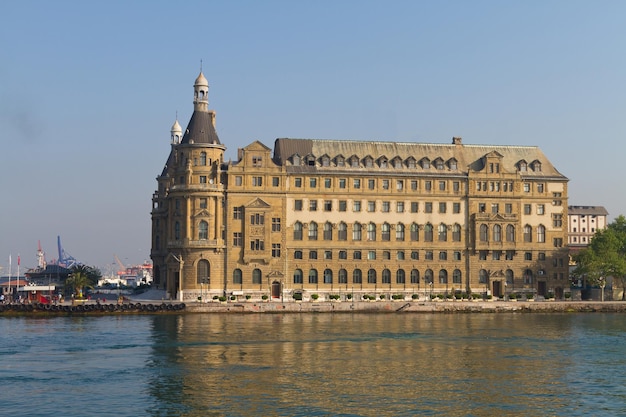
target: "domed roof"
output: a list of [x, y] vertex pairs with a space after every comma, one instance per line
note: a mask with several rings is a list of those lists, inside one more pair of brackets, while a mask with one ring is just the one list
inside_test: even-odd
[[194, 85], [197, 86], [199, 85], [204, 86], [208, 86], [208, 82], [202, 72], [201, 71], [199, 75], [196, 79]]
[[173, 125], [172, 124], [171, 132], [181, 132], [182, 134], [182, 128], [177, 119]]

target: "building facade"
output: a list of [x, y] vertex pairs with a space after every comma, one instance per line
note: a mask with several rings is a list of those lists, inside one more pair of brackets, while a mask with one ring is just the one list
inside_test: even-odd
[[607, 220], [608, 212], [603, 206], [568, 206], [568, 245], [571, 251], [575, 252], [588, 246], [592, 238], [597, 231], [607, 228]]
[[449, 144], [379, 142], [277, 138], [272, 149], [257, 141], [239, 150], [236, 161], [225, 163], [223, 146], [215, 131], [215, 113], [208, 109], [208, 83], [201, 73], [194, 85], [194, 112], [184, 133], [177, 121], [171, 129], [171, 150], [152, 200], [152, 254], [155, 284], [174, 298], [190, 301], [224, 295], [256, 299], [265, 295], [271, 300], [292, 300], [294, 295], [345, 296], [410, 296], [462, 292], [502, 297], [510, 293], [561, 294], [568, 285], [567, 216], [567, 178], [560, 174], [537, 146], [466, 145], [457, 137]]

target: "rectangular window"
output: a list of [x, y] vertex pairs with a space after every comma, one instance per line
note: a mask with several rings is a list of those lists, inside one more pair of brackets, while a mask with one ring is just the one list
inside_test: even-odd
[[508, 203], [506, 203], [505, 206], [505, 213], [508, 214], [512, 214], [512, 206], [513, 208], [512, 204]]
[[411, 213], [417, 213], [418, 211], [418, 202], [411, 202]]
[[361, 180], [359, 179], [353, 179], [353, 188], [356, 189], [360, 189], [361, 187]]
[[376, 258], [376, 252], [374, 251], [368, 251], [368, 260], [375, 260]]
[[426, 251], [425, 254], [425, 259], [428, 260], [434, 260], [434, 258], [433, 251]]
[[562, 226], [562, 214], [553, 214], [553, 227], [557, 228], [561, 228]]
[[515, 251], [513, 250], [507, 250], [505, 254], [505, 259], [508, 260], [513, 260], [514, 258]]
[[563, 246], [563, 239], [561, 238], [554, 238], [553, 242], [554, 246], [559, 248]]
[[447, 252], [445, 251], [440, 251], [439, 254], [439, 260], [445, 261], [446, 259], [447, 261]]
[[199, 177], [199, 183], [202, 184], [206, 184], [207, 182], [207, 177], [203, 175]]
[[419, 252], [417, 251], [412, 251], [411, 254], [411, 259], [414, 260], [419, 260]]
[[453, 260], [458, 261], [462, 260], [461, 259], [461, 252], [459, 251], [454, 251], [453, 254]]
[[294, 181], [294, 186], [297, 188], [301, 188], [302, 186], [302, 178], [295, 178]]
[[424, 182], [425, 187], [424, 187], [427, 192], [430, 192], [432, 189], [432, 181], [428, 180]]
[[331, 260], [332, 258], [332, 251], [328, 250], [329, 251], [324, 251], [324, 259], [327, 260]]
[[439, 181], [439, 191], [445, 191], [446, 189], [446, 181]]
[[389, 188], [389, 180], [386, 179], [382, 181], [382, 187], [384, 190], [388, 190]]
[[543, 204], [537, 204], [537, 214], [540, 215], [544, 215], [545, 213], [545, 205]]
[[368, 189], [373, 190], [375, 189], [375, 180], [373, 179], [369, 179], [368, 182]]
[[523, 186], [523, 190], [525, 193], [529, 193], [531, 188], [530, 185], [530, 183], [524, 183]]
[[354, 251], [353, 254], [353, 259], [356, 260], [361, 260], [362, 258], [362, 256], [361, 251]]
[[532, 253], [530, 252], [525, 252], [524, 256], [524, 260], [527, 261], [532, 261]]
[[264, 241], [260, 239], [255, 239], [250, 241], [250, 247], [251, 251], [263, 251], [264, 249]]
[[294, 210], [297, 211], [302, 211], [303, 207], [303, 201], [298, 199], [294, 201]]
[[426, 202], [425, 205], [425, 213], [432, 213], [432, 212], [433, 206], [432, 208], [433, 203], [431, 202]]
[[262, 157], [258, 156], [253, 156], [252, 159], [252, 163], [253, 167], [262, 167]]
[[310, 183], [310, 188], [316, 188], [317, 186], [317, 178], [311, 178], [309, 179]]
[[339, 179], [339, 188], [341, 189], [345, 189], [346, 187], [346, 179]]
[[279, 177], [272, 177], [272, 186], [274, 187], [278, 187], [280, 185], [280, 181]]
[[316, 250], [313, 250], [309, 251], [309, 259], [316, 260], [314, 259], [318, 259], [318, 255]]
[[332, 200], [325, 200], [324, 203], [324, 211], [326, 212], [328, 212], [332, 211]]
[[263, 178], [259, 176], [253, 176], [252, 179], [252, 186], [261, 187], [262, 185], [262, 180]]
[[330, 178], [325, 178], [324, 183], [325, 185], [325, 189], [326, 187], [328, 189], [332, 187], [332, 179]]
[[280, 258], [281, 254], [281, 245], [279, 244], [272, 244], [272, 257], [275, 258]]
[[453, 213], [455, 214], [459, 214], [461, 211], [461, 204], [459, 203], [453, 203]]
[[237, 186], [241, 186], [242, 184], [242, 177], [240, 176], [236, 176], [235, 179], [235, 185]]
[[539, 183], [538, 185], [537, 183], [537, 192], [539, 193], [543, 193], [544, 191], [544, 185], [543, 183]]
[[416, 180], [412, 180], [410, 184], [411, 184], [411, 190], [416, 191], [418, 188], [418, 181]]
[[403, 251], [397, 251], [397, 254], [396, 259], [399, 260], [405, 260], [405, 252]]
[[200, 203], [199, 205], [201, 209], [206, 209], [207, 207], [207, 198], [200, 198]]
[[374, 201], [368, 201], [367, 206], [367, 211], [370, 212], [375, 212], [376, 208], [376, 202]]
[[446, 213], [447, 209], [447, 204], [444, 202], [440, 202], [439, 205], [439, 213]]
[[238, 232], [234, 232], [236, 233], [233, 233], [233, 246], [236, 247], [241, 247], [242, 245], [242, 233]]
[[453, 184], [453, 189], [454, 193], [459, 193], [460, 191], [460, 182], [458, 181], [454, 181]]
[[524, 214], [526, 215], [530, 215], [531, 213], [531, 204], [524, 204]]
[[281, 230], [281, 218], [272, 218], [272, 232], [280, 232]]
[[317, 200], [310, 200], [309, 203], [309, 211], [313, 212], [316, 211], [317, 211]]
[[240, 220], [243, 218], [243, 207], [234, 207], [233, 210], [233, 219]]
[[501, 252], [499, 251], [493, 251], [492, 254], [492, 259], [495, 260], [500, 260]]
[[402, 180], [397, 180], [396, 183], [396, 190], [399, 191], [403, 191], [404, 189], [404, 181]]
[[487, 258], [488, 251], [482, 250], [480, 251], [479, 252], [479, 260], [483, 261], [488, 259]]
[[347, 258], [347, 251], [345, 250], [340, 250], [339, 253], [338, 258], [344, 260], [348, 259]]
[[384, 212], [386, 213], [390, 211], [390, 202], [388, 201], [383, 201], [382, 204], [382, 212]]
[[251, 214], [250, 219], [250, 223], [253, 225], [263, 225], [264, 223], [264, 214], [258, 213], [254, 214]]
[[353, 201], [353, 211], [356, 212], [360, 212], [361, 210], [361, 201]]
[[347, 211], [347, 204], [346, 200], [340, 200], [339, 203], [339, 210], [340, 212], [344, 212]]
[[499, 204], [497, 203], [492, 203], [491, 206], [491, 213], [494, 214], [498, 214], [499, 210]]
[[396, 205], [397, 210], [395, 210], [399, 213], [403, 213], [405, 209], [404, 208], [404, 202], [397, 202]]

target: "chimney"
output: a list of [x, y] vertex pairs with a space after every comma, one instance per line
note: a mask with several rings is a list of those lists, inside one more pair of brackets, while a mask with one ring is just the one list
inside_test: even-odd
[[452, 143], [455, 145], [461, 145], [462, 143], [462, 138], [460, 137], [453, 137], [452, 139]]

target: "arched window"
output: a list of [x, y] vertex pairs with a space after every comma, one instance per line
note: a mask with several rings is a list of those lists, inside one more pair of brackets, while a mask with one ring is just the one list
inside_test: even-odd
[[405, 272], [403, 269], [399, 269], [396, 273], [396, 283], [399, 284], [405, 284]]
[[346, 269], [343, 269], [343, 268], [338, 271], [338, 283], [341, 284], [347, 284], [347, 273]]
[[461, 284], [462, 282], [462, 274], [460, 270], [459, 269], [455, 269], [453, 272], [453, 283], [456, 284]]
[[385, 268], [382, 272], [382, 283], [385, 284], [390, 284], [391, 282], [391, 274], [390, 270]]
[[512, 270], [511, 269], [507, 269], [505, 273], [506, 281], [505, 281], [507, 285], [512, 285], [514, 282], [514, 274]]
[[233, 272], [233, 284], [242, 284], [242, 273], [241, 269], [235, 269]]
[[480, 270], [479, 271], [479, 283], [484, 284], [488, 283], [487, 282], [488, 275], [486, 270], [482, 269]]
[[343, 241], [347, 240], [347, 224], [343, 222], [340, 222], [338, 226], [338, 240]]
[[332, 271], [331, 269], [325, 269], [323, 278], [324, 280], [324, 284], [332, 284], [333, 280], [333, 276]]
[[396, 226], [396, 240], [399, 241], [404, 241], [405, 239], [405, 228], [404, 224], [400, 223], [399, 222]]
[[308, 228], [308, 236], [309, 240], [317, 240], [318, 238], [318, 226], [316, 222], [310, 222]]
[[533, 273], [531, 269], [526, 269], [524, 272], [524, 284], [533, 284]]
[[506, 228], [506, 241], [509, 242], [515, 242], [515, 228], [513, 225], [509, 224]]
[[362, 238], [362, 226], [361, 224], [357, 222], [358, 223], [354, 223], [353, 228], [353, 240], [356, 241], [360, 241]]
[[452, 236], [452, 240], [455, 242], [460, 242], [461, 240], [461, 227], [458, 223], [453, 225]]
[[294, 269], [293, 279], [293, 283], [296, 284], [302, 284], [303, 282], [303, 274], [301, 269], [296, 269], [295, 271]]
[[410, 280], [411, 284], [419, 284], [420, 279], [420, 275], [418, 270], [416, 269], [412, 269], [410, 275]]
[[301, 250], [298, 250], [294, 251], [294, 259], [303, 259], [303, 252]]
[[410, 237], [411, 241], [419, 241], [419, 225], [415, 223], [412, 223], [410, 227]]
[[210, 266], [208, 261], [204, 259], [202, 259], [198, 261], [197, 268], [197, 283], [207, 284], [210, 283]]
[[381, 237], [383, 241], [390, 241], [390, 224], [386, 222], [384, 223], [383, 224], [381, 230]]
[[530, 225], [525, 225], [523, 231], [524, 229], [524, 242], [532, 242], [532, 229]]
[[371, 284], [376, 284], [377, 277], [376, 270], [374, 269], [369, 269], [368, 272], [368, 283]]
[[255, 284], [261, 284], [261, 270], [257, 268], [255, 268], [252, 273], [252, 283]]
[[200, 221], [199, 226], [199, 240], [207, 240], [208, 238], [208, 223], [205, 221]]
[[480, 230], [479, 237], [480, 241], [483, 242], [487, 242], [488, 240], [488, 226], [485, 224], [481, 224], [479, 230]]
[[537, 242], [540, 243], [545, 243], [545, 226], [541, 225], [540, 224], [537, 228]]
[[447, 270], [443, 269], [442, 268], [439, 272], [439, 283], [442, 284], [447, 284], [448, 282], [448, 275]]
[[323, 235], [324, 240], [332, 240], [332, 225], [329, 221], [324, 224], [324, 228]]
[[441, 223], [438, 228], [438, 239], [440, 242], [444, 242], [447, 241], [447, 227], [445, 224]]
[[174, 232], [175, 238], [176, 240], [180, 240], [180, 223], [177, 221], [176, 220], [174, 227]]
[[425, 272], [424, 277], [425, 283], [429, 284], [433, 283], [433, 272], [431, 269], [427, 269]]
[[201, 152], [200, 157], [200, 165], [204, 166], [207, 165], [207, 153], [205, 152]]
[[362, 282], [362, 271], [359, 269], [355, 269], [353, 272], [353, 283], [356, 284], [361, 284]]
[[302, 223], [298, 221], [294, 225], [293, 232], [294, 230], [294, 240], [302, 240], [303, 234], [303, 227]]
[[376, 239], [376, 226], [374, 223], [370, 222], [368, 225], [368, 229], [367, 231], [368, 235], [367, 237], [369, 241], [375, 241]]
[[309, 284], [317, 284], [318, 282], [318, 274], [316, 269], [311, 269], [309, 272]]
[[493, 241], [496, 242], [501, 242], [502, 240], [502, 229], [501, 225], [496, 224], [493, 228]]
[[427, 242], [432, 242], [433, 240], [433, 228], [432, 224], [428, 223], [424, 226], [424, 240]]

